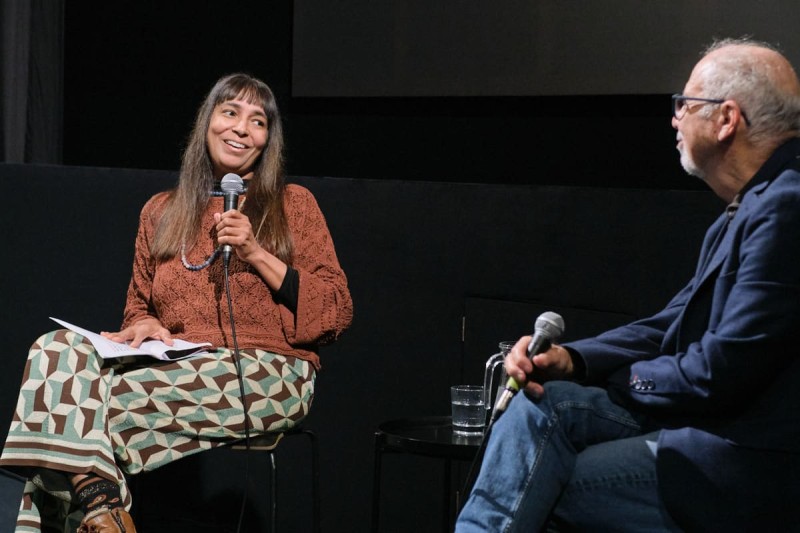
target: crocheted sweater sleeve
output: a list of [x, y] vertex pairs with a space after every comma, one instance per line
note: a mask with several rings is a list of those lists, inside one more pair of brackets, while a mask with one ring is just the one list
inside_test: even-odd
[[296, 315], [285, 306], [280, 306], [283, 328], [291, 344], [324, 344], [334, 340], [352, 323], [353, 307], [345, 276], [340, 266], [325, 219], [314, 197], [307, 189], [290, 184], [287, 188], [287, 215], [291, 212], [290, 219], [294, 249], [293, 265], [298, 271], [300, 279]]

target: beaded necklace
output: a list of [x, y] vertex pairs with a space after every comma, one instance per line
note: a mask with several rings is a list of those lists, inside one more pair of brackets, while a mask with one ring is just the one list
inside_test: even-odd
[[[211, 265], [215, 261], [218, 256], [222, 246], [217, 246], [215, 250], [201, 263], [196, 265], [189, 263], [186, 257], [186, 246], [185, 242], [182, 242], [181, 249], [181, 260], [184, 267], [191, 271], [199, 271]], [[224, 196], [225, 193], [219, 188], [219, 184], [216, 184], [214, 189], [210, 191], [210, 195], [215, 197]], [[247, 182], [245, 182], [243, 194], [246, 194], [247, 188]], [[244, 198], [241, 203], [244, 204]]]
[[194, 271], [198, 271], [203, 269], [209, 266], [217, 257], [221, 248], [220, 245], [213, 251], [211, 255], [206, 258], [202, 263], [196, 265], [189, 263], [186, 257], [185, 252], [185, 241], [181, 246], [181, 259], [183, 266], [189, 270]]

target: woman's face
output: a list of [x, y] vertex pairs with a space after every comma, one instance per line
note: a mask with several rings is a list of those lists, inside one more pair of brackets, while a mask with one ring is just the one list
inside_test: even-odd
[[237, 98], [217, 105], [213, 110], [207, 133], [207, 146], [214, 170], [215, 178], [219, 179], [227, 173], [235, 173], [244, 178], [252, 172], [254, 164], [266, 145], [268, 134], [267, 115], [262, 107]]

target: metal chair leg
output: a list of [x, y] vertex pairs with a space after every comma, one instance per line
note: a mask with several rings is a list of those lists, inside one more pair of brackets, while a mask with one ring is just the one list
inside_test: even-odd
[[[287, 437], [294, 435], [304, 435], [308, 437], [311, 448], [311, 471], [312, 509], [312, 533], [321, 533], [321, 502], [320, 479], [320, 465], [319, 448], [317, 436], [311, 430], [300, 427], [295, 427], [285, 432], [282, 436]], [[268, 474], [268, 481], [270, 493], [268, 505], [270, 510], [269, 533], [277, 533], [278, 499], [278, 493], [277, 480], [278, 476], [277, 461], [277, 449], [284, 444], [276, 444], [273, 437], [260, 451], [266, 451], [269, 457]], [[251, 441], [251, 450], [259, 451], [259, 446], [258, 437], [254, 437]], [[245, 445], [240, 442], [232, 445], [232, 449], [239, 450], [246, 450]]]
[[308, 437], [311, 445], [312, 459], [312, 529], [313, 533], [321, 533], [321, 506], [320, 483], [320, 464], [318, 440], [315, 434], [309, 430], [304, 429], [300, 431]]
[[[312, 533], [321, 533], [321, 509], [320, 486], [320, 464], [318, 440], [316, 436], [311, 430], [301, 428], [287, 431], [284, 436], [299, 435], [304, 435], [308, 437], [311, 448], [311, 469], [312, 509]], [[277, 490], [277, 465], [276, 454], [277, 448], [269, 452], [270, 460], [271, 522], [271, 533], [277, 533], [277, 512], [278, 508], [277, 501], [278, 497]]]
[[270, 489], [270, 533], [277, 533], [277, 484], [276, 480], [277, 476], [277, 468], [274, 450], [268, 452], [269, 460], [269, 474], [268, 478]]

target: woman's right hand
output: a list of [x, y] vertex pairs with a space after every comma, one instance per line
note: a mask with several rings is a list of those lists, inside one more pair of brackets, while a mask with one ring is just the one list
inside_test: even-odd
[[99, 332], [102, 336], [116, 342], [122, 343], [129, 342], [132, 348], [137, 348], [146, 340], [151, 339], [160, 340], [169, 346], [173, 346], [173, 340], [169, 331], [161, 325], [159, 321], [153, 317], [143, 319], [124, 329], [118, 332]]

